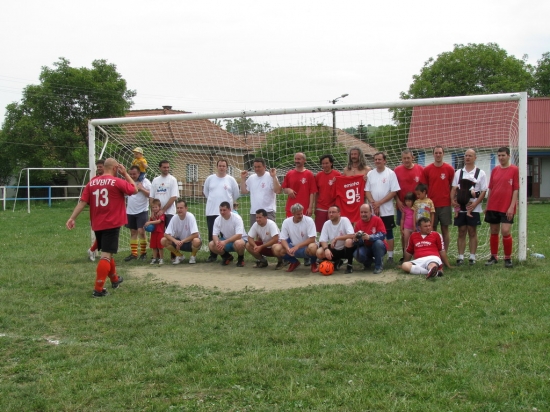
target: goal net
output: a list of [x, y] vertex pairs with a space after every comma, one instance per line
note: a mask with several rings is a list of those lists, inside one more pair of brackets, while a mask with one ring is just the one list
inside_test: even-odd
[[[315, 107], [221, 113], [195, 114], [173, 110], [167, 105], [163, 109], [131, 111], [125, 118], [91, 120], [89, 124], [90, 146], [89, 167], [94, 171], [97, 158], [113, 157], [128, 167], [133, 159], [132, 149], [137, 146], [142, 147], [149, 166], [147, 175], [151, 182], [158, 173], [158, 165], [161, 160], [168, 160], [179, 185], [180, 196], [187, 201], [190, 210], [197, 218], [202, 239], [207, 238], [203, 185], [206, 178], [216, 172], [216, 162], [224, 158], [228, 163], [228, 173], [240, 182], [242, 169], [253, 173], [253, 160], [257, 157], [265, 158], [269, 167], [276, 168], [280, 182], [288, 171], [294, 167], [293, 155], [301, 151], [307, 155], [306, 167], [316, 173], [320, 171], [319, 156], [331, 153], [335, 159], [334, 169], [342, 171], [348, 162], [348, 149], [361, 148], [369, 166], [374, 167], [373, 156], [379, 150], [387, 154], [387, 167], [392, 169], [401, 164], [401, 152], [408, 148], [415, 154], [415, 163], [425, 166], [433, 162], [433, 146], [440, 145], [444, 147], [444, 161], [457, 169], [463, 167], [465, 149], [474, 148], [477, 155], [476, 165], [486, 172], [488, 180], [493, 168], [498, 165], [497, 149], [503, 145], [511, 148], [512, 162], [520, 167], [520, 201], [514, 229], [515, 252], [522, 261], [526, 255], [526, 217], [527, 145], [526, 141], [527, 97], [525, 93], [407, 100], [392, 102], [351, 105], [340, 104]], [[479, 244], [476, 258], [481, 259], [489, 256], [489, 225], [484, 223], [478, 229]], [[248, 230], [250, 204], [248, 196], [240, 196], [238, 209]], [[286, 195], [277, 195], [277, 225], [283, 224]], [[457, 230], [452, 226], [449, 254], [452, 260], [456, 255]], [[124, 250], [129, 244], [129, 230], [123, 230], [120, 247]], [[399, 259], [401, 252], [398, 228], [395, 228], [395, 254]]]

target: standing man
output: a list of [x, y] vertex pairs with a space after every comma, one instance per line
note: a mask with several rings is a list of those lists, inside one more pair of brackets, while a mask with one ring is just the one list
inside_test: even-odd
[[367, 176], [367, 182], [365, 187], [366, 195], [373, 209], [374, 214], [381, 217], [386, 229], [386, 239], [388, 244], [387, 259], [388, 264], [394, 264], [393, 258], [394, 244], [393, 228], [395, 227], [393, 199], [396, 195], [400, 188], [396, 175], [390, 168], [386, 167], [386, 155], [382, 152], [378, 152], [374, 155], [375, 169], [370, 171]]
[[360, 208], [361, 220], [355, 225], [356, 235], [355, 241], [357, 245], [357, 249], [355, 252], [355, 258], [364, 265], [365, 270], [369, 270], [374, 260], [375, 266], [373, 274], [380, 274], [383, 269], [382, 260], [387, 251], [386, 230], [384, 223], [381, 218], [373, 214], [371, 204], [363, 204]]
[[268, 212], [263, 209], [258, 209], [256, 212], [256, 222], [253, 224], [248, 233], [248, 241], [246, 244], [246, 249], [251, 255], [257, 259], [255, 267], [258, 268], [263, 268], [269, 266], [266, 257], [274, 257], [272, 246], [278, 243], [279, 239], [279, 229], [274, 221], [268, 218]]
[[247, 241], [247, 236], [242, 219], [239, 215], [231, 212], [231, 207], [229, 202], [223, 201], [219, 207], [219, 216], [214, 220], [212, 239], [209, 243], [209, 248], [212, 254], [222, 255], [222, 265], [227, 265], [235, 259], [230, 252], [237, 252], [238, 256], [237, 267], [245, 267], [244, 259], [245, 245]]
[[354, 146], [349, 149], [348, 154], [348, 164], [344, 169], [342, 174], [345, 176], [353, 176], [357, 175], [366, 176], [372, 169], [367, 165], [365, 157], [361, 148]]
[[502, 233], [502, 240], [504, 252], [505, 268], [512, 268], [513, 266], [511, 258], [513, 245], [513, 241], [511, 233], [511, 228], [516, 211], [519, 189], [519, 170], [517, 166], [510, 164], [510, 149], [507, 147], [502, 147], [498, 149], [497, 154], [500, 165], [494, 168], [491, 173], [488, 187], [489, 191], [489, 195], [485, 217], [485, 222], [490, 223], [490, 245], [491, 255], [490, 259], [486, 262], [486, 266], [498, 264], [499, 232]]
[[296, 153], [294, 157], [295, 168], [288, 171], [282, 184], [282, 191], [288, 195], [285, 209], [287, 218], [293, 216], [291, 209], [292, 205], [299, 203], [304, 207], [304, 214], [307, 216], [312, 216], [315, 202], [315, 195], [318, 190], [313, 173], [309, 170], [305, 168], [306, 158], [305, 153]]
[[447, 252], [450, 241], [450, 236], [449, 227], [452, 222], [451, 191], [455, 170], [450, 164], [443, 162], [444, 154], [443, 146], [435, 146], [433, 150], [434, 162], [424, 168], [424, 180], [428, 187], [428, 197], [434, 202], [435, 212], [433, 230], [437, 232], [438, 222], [441, 226], [441, 233], [443, 237], [445, 249]]
[[470, 252], [469, 261], [469, 265], [474, 265], [476, 261], [476, 253], [478, 244], [477, 231], [477, 226], [481, 225], [480, 215], [482, 211], [481, 203], [486, 194], [487, 188], [487, 182], [486, 175], [484, 171], [476, 167], [475, 163], [476, 159], [476, 152], [472, 149], [467, 149], [464, 155], [464, 168], [456, 171], [454, 176], [451, 193], [452, 204], [454, 208], [459, 206], [456, 200], [457, 192], [460, 188], [460, 179], [467, 179], [471, 181], [475, 184], [473, 190], [480, 193], [479, 197], [470, 199], [471, 203], [465, 208], [471, 213], [472, 217], [467, 216], [467, 211], [461, 211], [454, 220], [454, 226], [458, 226], [458, 233], [457, 246], [458, 250], [457, 265], [459, 266], [464, 263], [464, 255], [466, 243], [466, 233], [469, 237], [469, 248]]
[[[66, 224], [67, 229], [72, 230], [75, 226], [75, 220], [88, 203], [90, 208], [90, 220], [98, 243], [98, 247], [101, 251], [101, 257], [96, 269], [96, 279], [93, 297], [102, 297], [108, 295], [107, 290], [103, 287], [108, 276], [113, 288], [118, 288], [124, 279], [117, 275], [115, 262], [113, 256], [118, 250], [118, 246], [120, 227], [127, 223], [127, 217], [125, 207], [125, 195], [132, 195], [137, 193], [137, 188], [134, 181], [127, 172], [124, 166], [120, 164], [114, 159], [108, 157], [104, 164], [104, 173], [102, 177], [91, 180], [86, 186], [78, 203]], [[116, 177], [118, 172], [123, 175], [124, 179]]]
[[[206, 205], [206, 210], [205, 214], [207, 219], [208, 235], [209, 242], [213, 241], [213, 230], [214, 222], [219, 215], [220, 205], [223, 202], [228, 202], [230, 211], [232, 206], [240, 196], [239, 190], [239, 186], [234, 178], [227, 174], [228, 162], [224, 159], [217, 160], [217, 172], [207, 177], [204, 184], [203, 193], [207, 200]], [[217, 259], [217, 254], [211, 250], [210, 256], [206, 259], [208, 263], [213, 262]]]
[[[353, 240], [355, 236], [355, 232], [350, 221], [347, 217], [341, 217], [339, 206], [332, 206], [328, 209], [329, 220], [324, 223], [319, 240], [320, 245], [316, 253], [318, 260], [329, 260], [333, 262], [337, 271], [342, 264], [342, 259], [346, 259], [347, 263], [346, 274], [353, 273], [353, 255], [354, 249]], [[317, 264], [312, 264], [311, 272], [318, 272]]]
[[257, 210], [262, 209], [267, 212], [267, 218], [275, 222], [276, 220], [276, 193], [280, 193], [281, 187], [276, 175], [276, 169], [272, 168], [267, 172], [265, 159], [261, 158], [254, 158], [253, 165], [255, 174], [250, 175], [247, 179], [248, 173], [245, 169], [241, 172], [240, 193], [245, 194], [250, 193], [250, 228], [257, 222]]
[[[406, 273], [426, 275], [426, 279], [443, 275], [442, 268], [443, 262], [447, 267], [451, 267], [444, 248], [442, 236], [438, 233], [433, 231], [430, 219], [423, 217], [418, 220], [419, 232], [413, 232], [410, 237], [406, 250], [404, 262], [401, 267]], [[410, 260], [414, 254], [414, 260]]]
[[[94, 240], [91, 246], [88, 250], [88, 256], [91, 261], [95, 261], [97, 249], [98, 249], [97, 241], [94, 235]], [[96, 161], [96, 174], [94, 177], [89, 180], [91, 180], [103, 175], [104, 171], [104, 165], [105, 161], [102, 159], [100, 159]]]
[[149, 200], [151, 187], [151, 183], [145, 176], [140, 183], [140, 168], [137, 166], [131, 166], [129, 170], [129, 174], [136, 184], [138, 190], [137, 194], [128, 197], [126, 212], [128, 216], [128, 222], [126, 226], [130, 231], [130, 242], [131, 254], [123, 260], [129, 261], [138, 259], [138, 238], [139, 240], [140, 252], [139, 259], [144, 261], [147, 256], [146, 250], [147, 248], [147, 241], [144, 228], [145, 224], [148, 220]]
[[317, 232], [321, 232], [324, 224], [328, 219], [328, 210], [330, 206], [334, 205], [336, 200], [334, 196], [333, 185], [337, 177], [342, 174], [338, 171], [333, 169], [334, 161], [334, 157], [328, 153], [320, 157], [321, 170], [316, 174], [315, 179], [318, 190], [315, 196], [315, 224]]
[[[314, 259], [314, 261], [311, 265], [311, 272], [318, 272], [317, 264], [315, 262], [316, 253], [317, 249], [315, 224], [312, 218], [304, 215], [304, 207], [299, 203], [294, 203], [291, 208], [292, 217], [285, 219], [282, 225], [280, 236], [280, 243], [272, 245], [273, 252], [276, 257], [281, 257], [290, 262], [287, 272], [293, 272], [300, 264], [297, 258]], [[280, 270], [284, 265], [282, 261], [275, 267]]]
[[177, 215], [173, 217], [165, 231], [164, 237], [161, 240], [161, 244], [175, 255], [175, 260], [172, 262], [175, 266], [186, 259], [182, 252], [184, 251], [191, 252], [189, 260], [189, 264], [196, 264], [196, 255], [200, 248], [202, 243], [199, 232], [195, 216], [189, 211], [185, 200], [179, 199], [176, 203], [176, 209]]

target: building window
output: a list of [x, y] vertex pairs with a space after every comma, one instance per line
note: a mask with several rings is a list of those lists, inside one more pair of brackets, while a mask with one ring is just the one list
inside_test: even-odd
[[463, 168], [464, 166], [464, 154], [454, 154], [453, 157], [453, 166], [455, 170], [459, 170]]
[[198, 182], [198, 165], [194, 164], [187, 164], [186, 167], [186, 181], [187, 183]]
[[227, 169], [227, 174], [231, 176], [233, 176], [233, 166], [228, 166]]

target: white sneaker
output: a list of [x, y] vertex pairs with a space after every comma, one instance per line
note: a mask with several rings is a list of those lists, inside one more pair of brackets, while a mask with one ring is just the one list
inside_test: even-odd
[[90, 251], [92, 250], [88, 249], [88, 254], [90, 261], [95, 261], [95, 251]]
[[173, 262], [172, 263], [173, 265], [177, 265], [181, 263], [184, 259], [184, 257], [182, 256], [176, 256]]
[[159, 267], [161, 265], [163, 265], [164, 261], [163, 263], [163, 259], [159, 259], [158, 262]]
[[150, 261], [150, 265], [154, 265], [158, 263], [158, 260], [156, 258], [152, 258], [151, 263]]
[[189, 264], [195, 264], [196, 262], [196, 257], [194, 256], [190, 256], [189, 260]]

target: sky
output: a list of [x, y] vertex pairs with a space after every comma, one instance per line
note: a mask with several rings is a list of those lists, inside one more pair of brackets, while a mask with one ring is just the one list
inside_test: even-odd
[[233, 1], [211, 0], [167, 0], [160, 2], [136, 0], [97, 0], [93, 2], [54, 0], [22, 0], [3, 4], [0, 19], [0, 102], [3, 123], [6, 104], [20, 100], [25, 86], [38, 83], [41, 66], [51, 67], [61, 57], [68, 59], [73, 67], [91, 67], [92, 60], [103, 59], [115, 64], [130, 88], [137, 91], [133, 109], [155, 109], [167, 104], [178, 110], [200, 113], [304, 107], [322, 105], [343, 94], [350, 94], [340, 103], [355, 104], [398, 100], [401, 92], [406, 91], [427, 60], [453, 49], [455, 44], [494, 43], [519, 59], [528, 54], [527, 61], [534, 65], [544, 52], [550, 52], [550, 2], [546, 0], [464, 0], [456, 3], [431, 0], [406, 1], [324, 0]]

